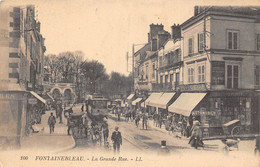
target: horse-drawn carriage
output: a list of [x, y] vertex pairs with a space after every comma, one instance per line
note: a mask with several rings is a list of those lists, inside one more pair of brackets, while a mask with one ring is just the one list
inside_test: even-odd
[[223, 123], [223, 127], [222, 125], [224, 135], [229, 136], [227, 135], [231, 135], [233, 137], [236, 135], [240, 134], [241, 128], [241, 122], [238, 120], [233, 120], [228, 122], [224, 124]]

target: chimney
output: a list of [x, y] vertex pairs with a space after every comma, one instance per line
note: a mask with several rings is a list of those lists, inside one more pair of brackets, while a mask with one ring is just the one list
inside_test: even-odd
[[153, 38], [157, 36], [156, 35], [158, 34], [158, 32], [163, 30], [164, 26], [162, 24], [158, 25], [160, 24], [152, 24], [150, 25], [149, 40], [147, 41], [152, 41]]
[[174, 41], [181, 38], [181, 28], [179, 24], [176, 25], [175, 23], [172, 27], [171, 25], [172, 33], [172, 38]]
[[197, 16], [199, 13], [199, 6], [195, 6], [194, 9], [194, 16]]
[[151, 51], [156, 51], [157, 49], [157, 39], [158, 38], [154, 37], [151, 42]]

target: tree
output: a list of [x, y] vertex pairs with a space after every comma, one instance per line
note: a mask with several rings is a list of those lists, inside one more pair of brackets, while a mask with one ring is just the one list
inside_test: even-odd
[[91, 93], [94, 93], [98, 91], [98, 90], [96, 89], [101, 87], [101, 82], [99, 81], [103, 81], [107, 79], [108, 77], [106, 73], [106, 69], [105, 69], [104, 65], [95, 60], [91, 60], [93, 61], [84, 61], [81, 65], [81, 71], [85, 78], [88, 84], [90, 85]]

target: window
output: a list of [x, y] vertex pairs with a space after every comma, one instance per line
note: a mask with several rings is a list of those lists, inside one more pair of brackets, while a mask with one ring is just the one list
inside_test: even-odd
[[179, 73], [176, 73], [175, 84], [177, 87], [179, 84]]
[[189, 52], [187, 53], [192, 54], [193, 52], [193, 39], [191, 38], [189, 38], [188, 43], [188, 50]]
[[173, 74], [170, 74], [170, 83], [172, 83], [173, 79]]
[[256, 50], [260, 50], [260, 34], [256, 34]]
[[257, 65], [255, 68], [255, 85], [260, 85], [260, 66]]
[[168, 75], [165, 75], [165, 84], [169, 83], [168, 82]]
[[146, 72], [145, 70], [146, 75], [146, 79], [148, 79], [148, 65], [146, 65]]
[[190, 67], [189, 69], [188, 67], [188, 83], [193, 83], [194, 81], [194, 68]]
[[205, 82], [205, 65], [199, 65], [198, 68], [198, 81], [199, 83], [204, 82]]
[[153, 69], [152, 78], [156, 77], [155, 76], [155, 64], [153, 64]]
[[226, 45], [228, 45], [228, 49], [234, 49], [234, 50], [238, 49], [238, 44], [239, 40], [238, 31], [228, 31], [227, 34], [227, 38], [228, 42], [227, 40], [228, 44]]
[[159, 59], [159, 66], [162, 67], [162, 56], [160, 56]]
[[226, 83], [227, 88], [238, 88], [239, 84], [239, 66], [237, 65], [227, 65], [227, 70], [226, 72], [227, 76], [226, 74], [227, 78], [227, 85]]
[[199, 51], [203, 51], [205, 46], [204, 45], [204, 35], [205, 34], [201, 33], [199, 34], [198, 35], [198, 49]]
[[161, 74], [160, 78], [160, 82], [162, 85], [163, 81], [163, 76]]

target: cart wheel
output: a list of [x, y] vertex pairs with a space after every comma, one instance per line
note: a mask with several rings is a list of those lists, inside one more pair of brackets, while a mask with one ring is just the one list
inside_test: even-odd
[[240, 126], [236, 126], [231, 130], [231, 134], [233, 138], [235, 136], [233, 135], [237, 135], [241, 133], [240, 132], [241, 127]]

